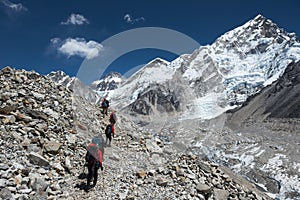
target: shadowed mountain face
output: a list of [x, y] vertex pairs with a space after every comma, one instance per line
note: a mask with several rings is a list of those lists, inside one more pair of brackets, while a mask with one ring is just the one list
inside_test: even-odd
[[276, 82], [262, 90], [260, 93], [248, 99], [244, 106], [239, 109], [235, 111], [230, 111], [234, 114], [229, 118], [232, 123], [239, 124], [245, 121], [250, 118], [260, 121], [267, 118], [300, 118], [300, 60], [296, 63], [291, 63], [286, 69], [284, 73]]
[[269, 117], [280, 118], [300, 118], [300, 60], [299, 62], [291, 64], [286, 69], [284, 74], [281, 79], [278, 80], [276, 84], [271, 87], [270, 94], [266, 93], [267, 96], [268, 94], [267, 101], [268, 102], [265, 106], [265, 114], [270, 113]]
[[138, 100], [134, 102], [130, 105], [130, 109], [135, 112], [141, 114], [148, 115], [155, 110], [157, 110], [160, 112], [171, 112], [176, 111], [179, 107], [179, 102], [174, 92], [168, 91], [164, 86], [157, 84], [159, 85], [149, 87], [149, 90], [145, 90], [143, 93], [138, 96]]

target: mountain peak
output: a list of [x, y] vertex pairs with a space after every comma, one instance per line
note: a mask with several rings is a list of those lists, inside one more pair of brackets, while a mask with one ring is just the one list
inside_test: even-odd
[[101, 79], [104, 79], [113, 77], [117, 77], [121, 78], [123, 76], [118, 72], [111, 71], [111, 72], [103, 76]]
[[117, 72], [110, 72], [102, 77], [102, 78], [91, 83], [90, 87], [96, 91], [101, 95], [99, 96], [105, 96], [107, 92], [115, 89], [124, 81], [124, 77], [119, 73]]
[[252, 20], [257, 21], [263, 21], [267, 19], [267, 18], [262, 15], [263, 14], [259, 14]]
[[52, 71], [46, 76], [51, 77], [56, 76], [57, 77], [61, 77], [70, 76], [68, 75], [64, 72], [65, 71], [59, 70], [57, 71]]
[[147, 64], [161, 64], [168, 65], [169, 63], [169, 62], [161, 58], [158, 57], [154, 59]]

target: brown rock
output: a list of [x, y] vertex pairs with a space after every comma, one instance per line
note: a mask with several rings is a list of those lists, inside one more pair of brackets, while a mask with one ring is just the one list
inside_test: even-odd
[[0, 107], [0, 114], [8, 115], [9, 114], [13, 111], [15, 111], [17, 109], [17, 105], [11, 105], [13, 106], [8, 106]]
[[137, 174], [136, 175], [140, 178], [144, 179], [147, 175], [147, 173], [146, 172], [142, 170], [142, 171], [137, 172]]

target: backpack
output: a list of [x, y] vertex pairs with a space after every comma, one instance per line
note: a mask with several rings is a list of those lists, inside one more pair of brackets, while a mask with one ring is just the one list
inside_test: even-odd
[[116, 116], [115, 113], [111, 113], [110, 118], [110, 122], [114, 124], [115, 124], [116, 120]]
[[107, 101], [104, 101], [102, 105], [104, 107], [109, 107], [107, 105]]
[[100, 151], [100, 149], [99, 149], [95, 146], [91, 147], [90, 146], [90, 150], [89, 152], [88, 150], [85, 157], [86, 162], [90, 165], [93, 164], [95, 164], [96, 169], [97, 168], [101, 167], [101, 163], [100, 160], [99, 160], [93, 156], [93, 154], [90, 151], [95, 151], [94, 152], [95, 155], [95, 152], [97, 156], [98, 155], [98, 151]]
[[106, 103], [106, 107], [109, 107], [109, 101], [107, 100], [104, 102]]
[[110, 124], [108, 125], [107, 126], [105, 132], [105, 134], [111, 134], [112, 132], [112, 125]]
[[89, 151], [88, 150], [85, 156], [85, 159], [87, 163], [91, 163], [95, 158], [93, 157]]

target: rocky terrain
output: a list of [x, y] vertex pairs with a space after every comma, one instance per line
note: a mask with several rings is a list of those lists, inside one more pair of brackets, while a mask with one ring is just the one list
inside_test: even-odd
[[85, 191], [85, 176], [88, 170], [84, 168], [85, 147], [94, 135], [103, 135], [103, 130], [108, 119], [102, 116], [99, 107], [94, 106], [61, 85], [57, 84], [50, 79], [31, 71], [17, 70], [6, 67], [0, 71], [1, 94], [0, 99], [0, 144], [1, 151], [0, 178], [0, 199], [270, 199], [267, 195], [257, 190], [255, 186], [240, 176], [233, 173], [227, 168], [209, 161], [205, 156], [198, 156], [188, 151], [178, 152], [174, 146], [167, 143], [131, 122], [129, 118], [123, 117], [120, 113], [116, 127], [116, 136], [113, 140], [111, 147], [106, 147], [104, 153], [104, 171], [100, 172], [98, 184], [89, 191]]

